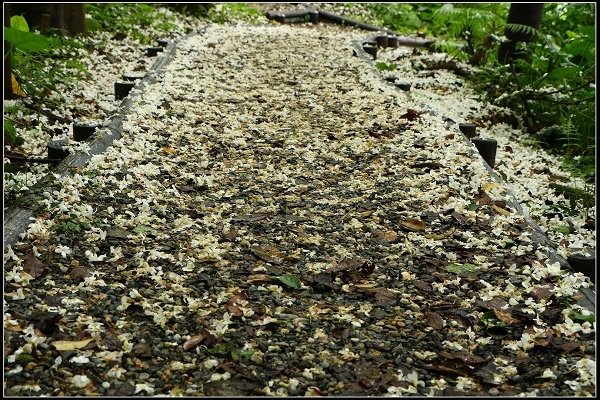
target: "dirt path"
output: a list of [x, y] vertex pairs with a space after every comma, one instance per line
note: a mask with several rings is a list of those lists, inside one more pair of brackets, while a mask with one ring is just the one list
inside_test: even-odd
[[5, 395], [184, 395], [188, 396], [311, 395], [513, 395], [521, 393], [556, 395], [595, 394], [594, 330], [586, 320], [587, 310], [560, 306], [584, 283], [549, 261], [521, 217], [506, 206], [506, 191], [490, 179], [477, 153], [446, 121], [462, 121], [475, 101], [460, 92], [450, 71], [437, 83], [442, 105], [428, 97], [417, 99], [382, 82], [377, 72], [352, 54], [351, 38], [364, 38], [366, 33], [332, 26], [214, 27], [179, 44], [175, 58], [127, 112], [122, 139], [71, 176], [61, 179], [62, 188], [47, 194], [51, 214], [39, 219], [5, 259]]

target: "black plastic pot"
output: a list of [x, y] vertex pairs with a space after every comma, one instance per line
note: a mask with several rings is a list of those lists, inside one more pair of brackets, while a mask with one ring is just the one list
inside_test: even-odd
[[595, 255], [586, 256], [579, 254], [573, 254], [567, 258], [567, 261], [572, 268], [575, 272], [579, 272], [589, 277], [591, 281], [595, 284], [596, 269], [595, 262]]
[[158, 39], [157, 42], [158, 46], [161, 47], [167, 47], [168, 43], [169, 43], [169, 39]]
[[144, 78], [147, 75], [144, 73], [125, 73], [127, 74], [123, 74], [122, 77], [125, 81], [131, 82], [135, 82], [136, 80], [140, 80]]
[[495, 164], [495, 159], [497, 147], [497, 141], [493, 139], [472, 138], [472, 141], [478, 150], [480, 154], [487, 164], [493, 169]]
[[459, 126], [460, 131], [466, 136], [470, 139], [475, 137], [476, 135], [476, 125], [471, 123], [460, 123]]
[[67, 157], [70, 153], [66, 147], [68, 143], [68, 140], [55, 140], [48, 143], [47, 148], [48, 159], [57, 159], [62, 160]]
[[97, 122], [83, 121], [75, 121], [73, 124], [73, 139], [76, 141], [84, 141], [91, 137], [99, 126], [102, 124]]
[[165, 49], [162, 47], [148, 47], [147, 49], [146, 47], [146, 52], [147, 56], [152, 57], [156, 56], [158, 53], [163, 51]]
[[124, 98], [127, 97], [131, 90], [135, 85], [135, 83], [133, 82], [115, 82], [114, 86], [115, 94], [115, 99], [119, 100]]
[[318, 23], [319, 21], [319, 12], [317, 11], [311, 11], [308, 13], [310, 20], [310, 22], [314, 24]]
[[365, 45], [364, 44], [363, 49], [367, 54], [370, 54], [373, 58], [375, 60], [377, 56], [377, 46]]
[[398, 47], [398, 38], [394, 36], [388, 36], [388, 40], [387, 38], [388, 44], [387, 42], [388, 47], [394, 48]]
[[395, 85], [400, 89], [404, 91], [410, 91], [412, 84], [410, 83], [396, 82]]
[[388, 36], [386, 35], [381, 35], [376, 37], [377, 45], [382, 48], [384, 48], [388, 47]]

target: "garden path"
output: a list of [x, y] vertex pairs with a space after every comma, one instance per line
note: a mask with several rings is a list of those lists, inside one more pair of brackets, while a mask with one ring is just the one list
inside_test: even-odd
[[[47, 195], [52, 217], [34, 222], [5, 259], [5, 359], [5, 395], [204, 395], [215, 396], [282, 395], [397, 395], [409, 393], [441, 395], [556, 395], [595, 394], [595, 341], [587, 310], [574, 304], [567, 310], [558, 301], [569, 299], [586, 283], [581, 275], [570, 274], [546, 256], [545, 246], [532, 240], [532, 229], [510, 205], [507, 189], [491, 178], [477, 152], [450, 121], [460, 122], [480, 106], [450, 71], [438, 71], [431, 87], [405, 92], [381, 80], [379, 72], [353, 53], [352, 39], [364, 39], [366, 32], [325, 25], [313, 26], [212, 26], [169, 47], [173, 57], [125, 103], [121, 137], [102, 153], [57, 180], [63, 188]], [[421, 55], [411, 51], [402, 56], [408, 66]]]

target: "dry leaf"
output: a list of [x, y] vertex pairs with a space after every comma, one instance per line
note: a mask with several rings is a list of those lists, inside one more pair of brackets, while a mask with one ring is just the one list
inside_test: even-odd
[[427, 312], [425, 315], [427, 325], [435, 330], [439, 330], [443, 328], [444, 324], [444, 320], [443, 319], [438, 313], [432, 312]]
[[408, 220], [404, 220], [400, 221], [401, 226], [411, 231], [421, 231], [425, 229], [425, 224], [421, 221], [417, 219], [406, 219]]
[[163, 152], [164, 152], [171, 155], [176, 153], [177, 151], [176, 149], [168, 146], [163, 146], [165, 147], [162, 147]]
[[502, 311], [504, 310], [495, 309], [493, 310], [495, 315], [498, 319], [499, 320], [509, 325], [512, 324], [517, 323], [520, 321], [518, 320], [513, 318], [510, 312]]
[[537, 346], [543, 347], [547, 347], [550, 342], [548, 339], [544, 338], [536, 338], [534, 341], [534, 345]]
[[481, 188], [486, 191], [489, 191], [497, 187], [499, 187], [499, 184], [495, 182], [487, 182], [482, 185]]
[[385, 230], [375, 229], [372, 233], [372, 238], [387, 243], [396, 243], [398, 240], [398, 235], [392, 230]]
[[226, 240], [232, 241], [236, 238], [237, 234], [237, 230], [235, 228], [231, 227], [223, 236]]
[[481, 364], [487, 362], [490, 358], [485, 359], [479, 356], [470, 354], [462, 351], [443, 351], [438, 354], [449, 359], [455, 359], [460, 360], [466, 364], [471, 365], [477, 364]]
[[452, 227], [445, 232], [446, 233], [438, 234], [430, 233], [432, 234], [426, 234], [425, 237], [430, 239], [441, 240], [445, 238], [447, 238], [451, 236], [455, 233], [456, 229], [453, 227]]
[[566, 342], [558, 346], [563, 352], [567, 353], [572, 351], [580, 347], [582, 343], [578, 341], [574, 341], [576, 342]]
[[33, 250], [24, 257], [23, 261], [25, 268], [26, 266], [27, 271], [32, 277], [37, 278], [43, 274], [45, 270], [45, 265], [34, 256]]
[[187, 351], [194, 348], [204, 341], [207, 337], [205, 333], [204, 333], [193, 336], [182, 345], [184, 351]]
[[262, 274], [256, 274], [248, 276], [247, 281], [249, 283], [267, 283], [272, 281], [272, 279], [270, 275]]
[[493, 204], [493, 209], [498, 213], [504, 215], [510, 215], [511, 213], [511, 212], [503, 208], [502, 208], [495, 204]]
[[81, 340], [77, 341], [64, 341], [66, 340], [56, 341], [52, 342], [52, 344], [57, 350], [62, 351], [70, 351], [80, 349], [85, 347], [94, 339], [90, 337], [90, 339]]
[[492, 203], [492, 199], [491, 198], [485, 191], [485, 190], [480, 188], [478, 192], [477, 200], [478, 204], [483, 205], [491, 204]]
[[243, 300], [247, 300], [247, 296], [244, 292], [240, 292], [228, 300], [227, 304], [227, 308], [232, 315], [235, 316], [239, 317], [243, 315], [243, 313], [241, 309], [237, 306], [238, 301]]
[[535, 286], [532, 291], [531, 293], [534, 298], [540, 300], [547, 300], [551, 298], [554, 294], [549, 288], [540, 286]]
[[70, 275], [71, 279], [78, 280], [84, 280], [85, 278], [90, 276], [90, 272], [87, 268], [79, 266], [76, 266], [71, 270]]
[[256, 256], [266, 262], [274, 264], [281, 264], [285, 255], [276, 248], [270, 245], [260, 246], [251, 249], [251, 252]]
[[380, 288], [375, 290], [375, 300], [382, 303], [392, 303], [396, 301], [396, 294], [393, 292], [385, 288]]
[[416, 280], [415, 279], [414, 284], [418, 289], [428, 292], [432, 292], [433, 290], [433, 288], [431, 284], [430, 283], [418, 280]]

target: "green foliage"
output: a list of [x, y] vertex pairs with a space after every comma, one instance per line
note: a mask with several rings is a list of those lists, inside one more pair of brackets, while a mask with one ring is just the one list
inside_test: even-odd
[[468, 275], [474, 273], [475, 273], [480, 269], [477, 265], [469, 263], [460, 264], [458, 263], [450, 263], [446, 268], [447, 271], [450, 272], [463, 276], [464, 275]]
[[514, 23], [508, 23], [503, 27], [507, 30], [512, 32], [525, 34], [533, 38], [539, 34], [539, 31], [536, 29], [527, 25], [518, 24]]
[[11, 21], [11, 27], [4, 27], [4, 37], [11, 47], [4, 57], [10, 57], [11, 61], [12, 71], [18, 79], [19, 83], [26, 94], [39, 98], [43, 98], [54, 90], [58, 83], [81, 79], [85, 79], [87, 71], [80, 61], [73, 57], [73, 53], [77, 48], [81, 48], [81, 44], [76, 39], [54, 36], [49, 37], [36, 33], [29, 32], [28, 24], [22, 16], [12, 16]]
[[85, 12], [89, 16], [86, 20], [87, 27], [93, 30], [99, 30], [121, 34], [136, 40], [144, 44], [150, 44], [155, 38], [147, 36], [144, 32], [151, 28], [160, 32], [168, 32], [176, 28], [174, 17], [162, 11], [153, 4], [137, 3], [85, 3]]
[[381, 71], [393, 71], [397, 69], [397, 65], [392, 63], [388, 64], [384, 62], [380, 62], [375, 64], [376, 68]]
[[89, 223], [79, 221], [73, 217], [55, 224], [52, 228], [55, 232], [60, 233], [68, 234], [70, 235], [75, 234], [82, 233], [89, 229], [90, 227]]
[[594, 323], [595, 321], [595, 315], [591, 314], [589, 315], [585, 315], [575, 311], [571, 311], [571, 313], [569, 313], [569, 316], [572, 320], [582, 322]]
[[469, 61], [476, 66], [485, 61], [493, 46], [494, 39], [504, 25], [508, 9], [508, 3], [463, 3], [456, 4], [446, 3], [432, 13], [432, 33], [441, 38], [433, 46], [439, 51], [443, 51], [461, 60]]
[[4, 138], [5, 144], [13, 147], [17, 147], [21, 146], [24, 142], [23, 138], [18, 134], [13, 124], [10, 120], [5, 117], [3, 123], [4, 121]]
[[10, 27], [11, 27], [24, 32], [29, 32], [29, 27], [24, 17], [20, 15], [15, 15], [10, 18]]
[[4, 27], [4, 40], [8, 42], [11, 46], [11, 51], [15, 52], [16, 51], [25, 53], [36, 52], [41, 52], [47, 49], [50, 43], [47, 38], [42, 35], [25, 31], [12, 27]]
[[493, 104], [510, 108], [522, 116], [529, 133], [536, 135], [548, 150], [562, 156], [565, 164], [577, 175], [592, 184], [595, 176], [595, 47], [594, 5], [570, 4], [546, 4], [541, 26], [531, 43], [519, 43], [517, 49], [524, 57], [503, 66], [494, 59], [482, 69], [475, 82], [480, 93]]
[[370, 12], [375, 15], [379, 26], [380, 25], [397, 32], [413, 32], [424, 25], [418, 13], [417, 8], [420, 4], [396, 3], [370, 3], [366, 6]]
[[251, 23], [260, 23], [264, 18], [263, 13], [258, 9], [250, 4], [242, 3], [218, 3], [209, 9], [208, 14], [208, 19], [213, 22], [218, 23], [228, 23], [236, 20], [241, 21], [245, 21]]
[[288, 274], [283, 274], [285, 275], [271, 277], [273, 278], [273, 279], [278, 281], [289, 287], [296, 289], [301, 289], [301, 282], [299, 278], [294, 275]]

